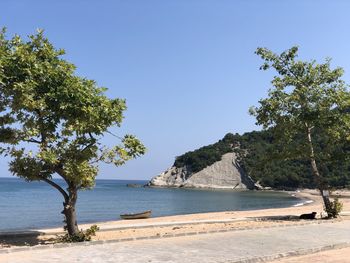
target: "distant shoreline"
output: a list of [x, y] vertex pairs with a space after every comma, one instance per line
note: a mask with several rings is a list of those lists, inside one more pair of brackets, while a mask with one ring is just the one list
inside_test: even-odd
[[[133, 221], [127, 220], [112, 220], [96, 222], [97, 221], [86, 222], [80, 223], [79, 227], [84, 229], [89, 227], [94, 224], [99, 226], [110, 225], [126, 225], [131, 223], [158, 222], [175, 221], [173, 220], [181, 219], [194, 218], [195, 220], [200, 219], [212, 218], [227, 219], [226, 216], [222, 216], [227, 213], [231, 214], [240, 215], [240, 217], [244, 217], [248, 216], [251, 217], [255, 214], [259, 216], [267, 214], [268, 215], [277, 215], [279, 211], [281, 211], [281, 215], [285, 215], [285, 211], [289, 211], [295, 209], [295, 211], [307, 211], [314, 207], [320, 206], [322, 208], [321, 200], [317, 195], [315, 190], [310, 189], [306, 189], [299, 192], [291, 191], [265, 190], [272, 192], [283, 192], [290, 195], [295, 195], [295, 197], [303, 201], [299, 204], [278, 208], [268, 208], [245, 210], [239, 210], [211, 212], [198, 213], [182, 214], [166, 216], [162, 216], [152, 217], [148, 219], [137, 220]], [[55, 231], [59, 232], [62, 227], [49, 227], [47, 228], [29, 229], [27, 230], [44, 231]], [[350, 202], [349, 204], [349, 211], [350, 209]], [[350, 196], [350, 190], [349, 193]]]
[[[218, 208], [213, 207], [203, 208], [203, 201], [200, 207], [196, 208], [196, 202], [193, 209], [185, 207], [181, 210], [171, 209], [167, 209], [172, 211], [167, 214], [158, 212], [156, 204], [154, 207], [150, 204], [146, 203], [146, 205], [138, 205], [139, 198], [136, 198], [132, 203], [137, 204], [132, 207], [127, 205], [120, 209], [119, 210], [118, 205], [113, 202], [109, 202], [109, 206], [100, 212], [99, 217], [93, 217], [86, 216], [86, 213], [92, 210], [78, 210], [85, 212], [85, 213], [85, 217], [78, 217], [78, 221], [79, 227], [84, 227], [84, 225], [99, 224], [108, 224], [111, 222], [121, 222], [118, 215], [124, 212], [139, 212], [151, 209], [153, 209], [154, 214], [150, 220], [165, 220], [170, 217], [183, 216], [187, 217], [187, 216], [204, 214], [228, 212], [253, 214], [254, 213], [260, 214], [260, 211], [278, 210], [291, 208], [293, 209], [303, 207], [314, 207], [319, 205], [319, 209], [315, 211], [322, 211], [322, 203], [320, 202], [318, 194], [316, 190], [305, 189], [300, 191], [263, 190], [261, 192], [282, 193], [287, 194], [299, 199], [294, 200], [286, 198], [286, 204], [282, 201], [278, 201], [279, 196], [273, 197], [275, 201], [268, 205], [268, 201], [263, 205], [255, 207], [250, 204], [235, 208], [230, 208], [230, 206], [223, 205]], [[12, 221], [9, 221], [3, 225], [4, 228], [0, 230], [0, 232], [14, 231], [39, 230], [45, 228], [45, 229], [58, 228], [62, 231], [62, 225], [61, 220], [57, 220], [58, 212], [60, 208], [61, 201], [57, 205], [57, 197], [54, 201], [57, 207], [49, 213], [57, 219], [55, 221], [43, 220], [31, 225], [26, 221], [20, 218], [17, 218], [18, 224]], [[224, 192], [259, 192], [261, 191], [220, 189], [204, 188], [187, 189], [185, 190], [213, 191], [213, 198], [227, 195], [226, 194], [220, 195], [222, 194], [217, 195], [215, 191]], [[187, 198], [187, 193], [182, 193], [181, 191], [174, 193], [168, 193], [161, 191], [157, 202], [163, 203], [161, 197], [165, 195], [174, 198], [174, 197], [181, 199], [177, 202], [180, 204]], [[210, 200], [211, 196], [204, 193], [194, 194], [190, 194], [192, 202], [198, 200]], [[114, 187], [114, 183], [110, 183], [111, 187], [107, 187], [108, 192], [118, 196], [123, 192]], [[143, 195], [143, 191], [148, 195], [151, 191], [144, 190], [135, 190], [131, 188], [131, 193], [137, 193], [140, 191], [139, 197]], [[103, 188], [96, 187], [98, 196], [106, 190]], [[235, 195], [233, 193], [232, 197], [225, 198], [226, 202], [233, 199]], [[122, 185], [124, 185], [124, 181], [115, 180]], [[17, 207], [17, 211], [21, 211], [22, 208]], [[26, 191], [27, 186], [24, 186], [23, 191]], [[43, 189], [41, 188], [36, 188], [34, 192], [37, 195], [36, 189]], [[155, 190], [155, 199], [158, 195]], [[17, 181], [17, 178], [10, 178]], [[241, 205], [245, 198], [242, 198]], [[339, 192], [345, 192], [342, 190], [338, 190]], [[48, 196], [47, 191], [44, 196]], [[201, 199], [204, 197], [209, 196], [205, 199]], [[34, 184], [28, 184], [29, 187]], [[4, 215], [5, 222], [7, 219]], [[50, 189], [48, 185], [46, 189]], [[260, 198], [258, 194], [256, 198]], [[196, 199], [192, 197], [196, 195]], [[280, 200], [284, 200], [282, 196]], [[103, 211], [107, 211], [105, 215]], [[125, 181], [125, 182], [133, 182], [131, 181]], [[56, 190], [49, 190], [53, 192]], [[226, 196], [232, 196], [229, 194]], [[251, 196], [248, 193], [247, 196]], [[112, 191], [111, 189], [116, 189]], [[22, 209], [27, 209], [26, 207]]]

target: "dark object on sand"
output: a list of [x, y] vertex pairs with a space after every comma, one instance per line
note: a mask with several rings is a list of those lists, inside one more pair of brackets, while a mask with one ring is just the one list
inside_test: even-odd
[[125, 214], [121, 214], [120, 217], [123, 219], [142, 219], [149, 218], [151, 215], [151, 210], [147, 210], [149, 211], [140, 212], [142, 213]]
[[312, 220], [315, 219], [317, 212], [311, 212], [313, 213], [305, 214], [300, 215], [299, 219], [308, 219]]

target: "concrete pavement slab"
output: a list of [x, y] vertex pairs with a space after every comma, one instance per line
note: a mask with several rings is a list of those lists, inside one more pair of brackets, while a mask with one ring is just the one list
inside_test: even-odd
[[350, 244], [350, 220], [345, 221], [278, 228], [270, 228], [254, 229], [231, 232], [215, 233], [191, 236], [172, 237], [164, 239], [157, 239], [139, 240], [127, 242], [107, 243], [97, 245], [37, 250], [26, 251], [7, 254], [0, 254], [0, 262], [16, 263], [31, 262], [68, 262], [118, 262], [143, 263], [147, 262], [158, 263], [166, 262], [171, 263], [199, 263], [238, 262], [258, 262], [257, 260], [270, 257], [283, 256], [293, 252], [319, 250], [323, 247], [330, 247], [339, 244]]

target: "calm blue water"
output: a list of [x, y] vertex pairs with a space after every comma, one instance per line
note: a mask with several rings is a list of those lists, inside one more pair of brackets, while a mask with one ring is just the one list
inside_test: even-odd
[[[114, 220], [119, 220], [119, 214], [148, 210], [152, 210], [153, 217], [172, 215], [218, 211], [259, 209], [291, 206], [300, 203], [300, 200], [285, 193], [245, 191], [211, 190], [177, 189], [139, 188], [132, 188], [126, 187], [126, 183], [136, 183], [145, 184], [146, 181], [99, 180], [97, 180], [94, 190], [80, 191], [77, 208], [79, 223], [83, 223]], [[63, 215], [61, 215], [63, 198], [60, 193], [45, 183], [37, 182], [28, 183], [16, 178], [0, 178], [0, 230], [31, 229], [62, 225]], [[61, 180], [57, 180], [61, 185]]]

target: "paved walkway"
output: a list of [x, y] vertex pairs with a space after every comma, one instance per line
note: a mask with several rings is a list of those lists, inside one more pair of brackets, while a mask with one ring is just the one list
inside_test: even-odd
[[270, 262], [271, 263], [325, 263], [349, 263], [350, 261], [349, 254], [350, 256], [350, 247], [345, 247], [347, 248], [335, 249], [330, 250], [301, 256], [282, 258], [278, 260]]
[[163, 262], [173, 263], [178, 262], [184, 263], [237, 262], [244, 260], [260, 257], [264, 257], [286, 253], [294, 251], [317, 249], [322, 247], [345, 243], [350, 244], [350, 220], [345, 220], [340, 222], [316, 224], [297, 226], [257, 229], [220, 233], [216, 233], [181, 237], [133, 241], [129, 242], [107, 243], [99, 245], [87, 246], [76, 246], [64, 248], [46, 249], [35, 250], [6, 254], [0, 254], [0, 262], [18, 263], [29, 262], [63, 262], [116, 262], [141, 263], [150, 262], [154, 263]]

